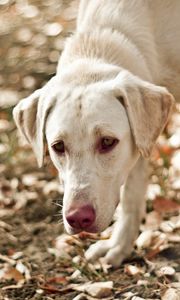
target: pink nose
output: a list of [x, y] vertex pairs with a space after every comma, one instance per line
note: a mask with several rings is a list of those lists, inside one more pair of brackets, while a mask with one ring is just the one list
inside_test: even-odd
[[75, 209], [69, 210], [69, 211], [66, 216], [66, 219], [70, 226], [76, 229], [86, 229], [90, 228], [93, 224], [95, 220], [96, 216], [95, 211], [93, 207], [89, 205], [85, 205], [87, 206], [82, 206]]

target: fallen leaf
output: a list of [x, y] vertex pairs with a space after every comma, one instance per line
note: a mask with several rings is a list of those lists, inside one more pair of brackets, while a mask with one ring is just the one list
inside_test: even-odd
[[132, 299], [133, 300], [145, 300], [145, 299], [137, 296], [133, 296]]
[[16, 266], [16, 270], [17, 270], [22, 274], [23, 274], [25, 278], [27, 281], [31, 279], [30, 270], [20, 261], [18, 262], [17, 262]]
[[179, 204], [176, 202], [172, 200], [161, 197], [157, 197], [153, 202], [153, 206], [154, 210], [162, 214], [170, 212], [174, 212], [180, 210], [180, 204]]
[[100, 236], [99, 238], [99, 234], [94, 234], [86, 232], [80, 232], [78, 235], [78, 237], [82, 240], [90, 239], [93, 240], [99, 240]]
[[[69, 255], [74, 249], [74, 245], [79, 243], [81, 245], [77, 238], [70, 236], [66, 234], [61, 234], [63, 235], [58, 236], [55, 241], [55, 248], [56, 256], [68, 258], [70, 257]], [[53, 248], [51, 248], [48, 250], [52, 252]]]
[[86, 291], [90, 296], [98, 298], [103, 298], [108, 297], [112, 295], [113, 283], [112, 281], [108, 281], [106, 282], [98, 282], [87, 285], [85, 289], [85, 293]]
[[62, 292], [64, 293], [68, 292], [72, 290], [70, 286], [68, 286], [64, 289], [62, 289], [58, 288], [53, 285], [47, 284], [46, 283], [42, 285], [39, 285], [39, 288], [46, 291], [50, 293], [58, 293]]
[[175, 269], [173, 267], [167, 266], [163, 266], [165, 267], [162, 267], [158, 270], [156, 272], [157, 276], [160, 277], [165, 276], [163, 275], [169, 276], [173, 276], [175, 273]]
[[52, 23], [48, 23], [44, 26], [43, 31], [44, 31], [46, 35], [51, 36], [56, 36], [60, 34], [63, 29], [62, 25], [56, 22]]
[[168, 141], [170, 146], [175, 148], [180, 147], [180, 129], [178, 128], [177, 132], [176, 132], [170, 137]]
[[168, 239], [166, 234], [159, 231], [156, 231], [153, 233], [154, 237], [153, 235], [152, 247], [155, 249], [162, 246], [167, 245]]
[[161, 188], [159, 184], [155, 184], [151, 183], [153, 184], [149, 184], [147, 190], [146, 195], [148, 199], [153, 200], [157, 197], [156, 196], [160, 195], [161, 193]]
[[167, 143], [162, 145], [157, 145], [160, 147], [158, 147], [160, 154], [161, 155], [165, 155], [169, 156], [173, 153], [174, 149], [171, 145], [167, 145]]
[[16, 281], [16, 282], [20, 282], [24, 281], [24, 277], [22, 273], [15, 268], [13, 267], [5, 267], [2, 274], [1, 275], [1, 279], [10, 280], [12, 279]]
[[146, 255], [146, 258], [150, 260], [156, 256], [159, 253], [170, 246], [168, 244], [168, 239], [167, 235], [158, 231], [154, 231], [156, 232], [153, 232], [153, 238], [151, 244], [151, 248]]
[[136, 246], [137, 244], [138, 249], [145, 249], [149, 247], [150, 247], [153, 237], [153, 231], [151, 230], [146, 230], [140, 234], [136, 241]]
[[160, 224], [160, 229], [165, 233], [170, 233], [174, 231], [176, 227], [174, 223], [169, 220], [170, 221], [165, 221]]
[[167, 235], [168, 241], [174, 243], [180, 243], [180, 235], [179, 234], [171, 233]]
[[49, 285], [49, 283], [53, 283], [58, 284], [56, 283], [62, 284], [66, 284], [68, 282], [66, 278], [64, 277], [66, 276], [58, 276], [50, 278], [49, 277], [46, 281]]
[[37, 176], [36, 176], [32, 174], [26, 174], [22, 176], [22, 183], [26, 186], [30, 186], [28, 187], [33, 186], [37, 183], [38, 179]]
[[142, 274], [143, 273], [142, 269], [138, 268], [137, 266], [131, 265], [126, 265], [124, 269], [124, 272], [129, 275], [131, 276], [135, 276], [139, 274]]
[[149, 230], [147, 229], [155, 230], [159, 229], [160, 224], [162, 220], [162, 217], [160, 213], [156, 211], [152, 211], [146, 215], [146, 220], [145, 224], [143, 224], [142, 228], [146, 229]]
[[[179, 282], [173, 282], [170, 284], [172, 288], [178, 289], [180, 292], [180, 280], [177, 281]], [[175, 274], [179, 274], [180, 275], [179, 271], [178, 273]]]
[[50, 182], [47, 182], [43, 189], [43, 192], [46, 196], [50, 195], [51, 192], [59, 192], [59, 190], [60, 184], [56, 181], [54, 180]]
[[4, 119], [5, 120], [1, 119], [3, 120], [0, 120], [0, 133], [6, 132], [7, 131], [11, 129], [12, 129], [12, 125], [9, 121]]
[[176, 170], [180, 171], [180, 150], [179, 150], [175, 152], [173, 156], [171, 161], [172, 165]]
[[148, 285], [148, 281], [146, 280], [138, 280], [137, 283], [137, 285], [142, 286], [147, 286]]
[[180, 298], [180, 291], [177, 290], [173, 288], [168, 288], [170, 289], [166, 290], [161, 299], [164, 300], [179, 300]]
[[23, 257], [23, 252], [21, 251], [17, 251], [19, 252], [14, 252], [11, 256], [12, 259], [15, 260], [19, 259]]
[[73, 300], [84, 300], [89, 299], [86, 297], [88, 296], [83, 293], [80, 294], [73, 298]]
[[0, 107], [3, 108], [7, 108], [13, 106], [18, 103], [18, 101], [20, 97], [18, 93], [14, 90], [9, 90], [1, 89], [0, 92]]
[[77, 269], [78, 270], [75, 270], [71, 276], [69, 277], [74, 280], [74, 279], [78, 279], [82, 277], [81, 271]]
[[0, 254], [0, 260], [1, 260], [10, 264], [11, 265], [15, 265], [16, 263], [17, 262], [13, 259], [8, 257], [8, 256]]

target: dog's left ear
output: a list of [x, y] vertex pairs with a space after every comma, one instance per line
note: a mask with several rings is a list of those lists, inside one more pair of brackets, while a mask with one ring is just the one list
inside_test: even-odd
[[44, 149], [44, 129], [46, 120], [49, 112], [55, 100], [51, 96], [47, 86], [46, 86], [41, 89], [37, 90], [27, 98], [21, 100], [13, 110], [13, 116], [16, 124], [21, 133], [25, 138], [26, 140], [32, 147], [37, 159], [39, 167], [41, 167], [43, 163]]
[[128, 117], [134, 140], [141, 154], [145, 157], [149, 157], [151, 153], [153, 147], [158, 137], [164, 128], [166, 124], [174, 103], [174, 99], [172, 95], [168, 92], [166, 88], [154, 85], [148, 82], [144, 81], [128, 72], [123, 72], [118, 75], [114, 81], [115, 85], [114, 90], [116, 96], [121, 102], [124, 106], [127, 112]]

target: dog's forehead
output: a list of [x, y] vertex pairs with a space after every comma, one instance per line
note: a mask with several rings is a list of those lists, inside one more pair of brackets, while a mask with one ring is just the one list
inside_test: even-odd
[[64, 123], [63, 117], [67, 119], [67, 115], [69, 120], [72, 119], [71, 122], [77, 118], [75, 117], [88, 119], [90, 117], [95, 117], [99, 115], [103, 115], [105, 119], [117, 111], [117, 106], [119, 109], [119, 104], [116, 100], [111, 91], [99, 87], [97, 83], [86, 87], [82, 86], [73, 87], [72, 89], [67, 88], [61, 93], [57, 94], [57, 100], [55, 106], [54, 113], [59, 115]]
[[[80, 87], [71, 90], [70, 89], [58, 94], [57, 99], [49, 117], [47, 121], [46, 131], [47, 135], [51, 135], [51, 139], [55, 139], [64, 134], [73, 136], [86, 136], [92, 132], [96, 128], [101, 127], [106, 128], [110, 130], [117, 130], [124, 117], [120, 103], [109, 93], [102, 90], [97, 89], [96, 87], [88, 88]], [[119, 114], [123, 114], [121, 118], [119, 118]]]

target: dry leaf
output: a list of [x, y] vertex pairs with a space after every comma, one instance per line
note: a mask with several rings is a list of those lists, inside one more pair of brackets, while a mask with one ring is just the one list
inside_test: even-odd
[[2, 273], [1, 274], [1, 279], [10, 280], [12, 279], [16, 281], [16, 282], [20, 282], [24, 281], [24, 277], [22, 273], [15, 268], [11, 267], [5, 267]]
[[71, 276], [69, 277], [74, 280], [74, 279], [78, 279], [82, 277], [81, 271], [79, 270], [75, 270]]
[[153, 204], [154, 210], [162, 214], [169, 212], [172, 212], [180, 210], [180, 204], [179, 204], [176, 202], [169, 199], [168, 199], [161, 197], [157, 197], [153, 202]]
[[160, 277], [165, 276], [163, 275], [169, 276], [173, 276], [175, 273], [175, 269], [169, 266], [165, 266], [163, 267], [162, 267], [158, 270], [156, 272], [157, 276]]
[[0, 254], [0, 260], [4, 261], [5, 262], [6, 262], [11, 265], [15, 265], [16, 263], [17, 262], [13, 259], [8, 257], [8, 256]]
[[19, 261], [16, 265], [16, 270], [18, 270], [22, 275], [23, 273], [26, 280], [30, 280], [31, 278], [30, 271], [23, 263]]
[[147, 230], [143, 232], [139, 235], [139, 236], [136, 241], [136, 246], [137, 244], [138, 249], [145, 249], [149, 247], [150, 247], [151, 243], [152, 243], [153, 235], [153, 231], [151, 230]]
[[132, 299], [133, 300], [145, 300], [145, 299], [137, 296], [133, 296]]
[[163, 295], [161, 299], [164, 300], [180, 300], [180, 291], [177, 290], [172, 288], [169, 288]]
[[48, 195], [52, 192], [59, 192], [59, 190], [60, 184], [55, 180], [52, 181], [47, 183], [46, 184], [43, 189], [43, 193], [47, 196]]
[[82, 284], [72, 284], [71, 287], [74, 290], [79, 291], [85, 293], [86, 293], [92, 297], [94, 297], [99, 299], [108, 297], [112, 295], [113, 283], [112, 281], [107, 281], [105, 282], [97, 282], [91, 283], [93, 282], [89, 282]]
[[51, 36], [56, 36], [61, 33], [63, 29], [62, 25], [56, 22], [52, 23], [47, 23], [44, 27], [43, 29], [46, 35]]
[[13, 106], [17, 104], [20, 97], [18, 93], [14, 90], [5, 90], [1, 89], [0, 92], [0, 107], [3, 108], [7, 108]]
[[22, 183], [26, 186], [32, 186], [36, 184], [38, 180], [37, 176], [36, 176], [32, 174], [26, 174], [22, 176]]
[[158, 248], [159, 247], [163, 249], [164, 246], [167, 246], [168, 240], [167, 236], [166, 234], [159, 231], [155, 231], [153, 234], [152, 247], [154, 249]]
[[103, 298], [108, 297], [112, 295], [113, 283], [112, 281], [107, 281], [109, 282], [98, 282], [87, 285], [85, 289], [85, 293], [86, 291], [90, 296], [98, 298]]
[[124, 269], [124, 272], [131, 276], [135, 276], [144, 272], [141, 271], [143, 270], [137, 267], [138, 266], [130, 265], [126, 265]]
[[11, 258], [15, 260], [19, 259], [23, 257], [23, 252], [21, 251], [17, 251], [19, 252], [14, 252], [11, 256]]
[[180, 235], [179, 234], [171, 233], [167, 235], [168, 241], [174, 243], [180, 243]]
[[83, 293], [80, 294], [73, 298], [73, 300], [84, 300], [88, 299], [86, 295]]
[[169, 220], [170, 221], [165, 221], [160, 224], [160, 229], [165, 233], [170, 233], [174, 231], [176, 227], [174, 223]]
[[[180, 280], [177, 280], [179, 281], [177, 282], [172, 282], [170, 285], [171, 287], [179, 290], [180, 292]], [[179, 275], [180, 276], [180, 273], [178, 272], [177, 271], [176, 275], [179, 274]], [[180, 277], [179, 277], [179, 279], [180, 279]]]
[[147, 286], [148, 285], [148, 281], [146, 280], [139, 280], [136, 282], [138, 283], [136, 284], [142, 286], [140, 285], [144, 286]]
[[168, 141], [170, 145], [170, 146], [175, 148], [180, 147], [180, 131], [178, 127], [177, 133], [176, 131], [171, 137], [170, 137]]
[[146, 195], [148, 199], [153, 200], [157, 197], [155, 196], [157, 196], [161, 194], [161, 188], [159, 184], [149, 184], [147, 190]]

